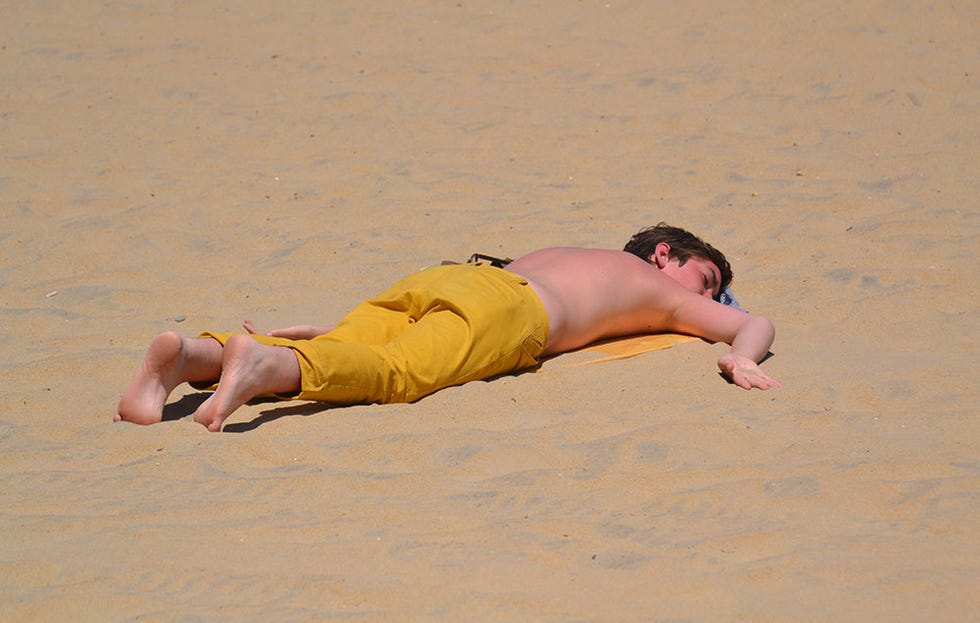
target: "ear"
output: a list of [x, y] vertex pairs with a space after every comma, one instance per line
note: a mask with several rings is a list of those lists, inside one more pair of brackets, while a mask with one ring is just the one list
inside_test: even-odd
[[662, 242], [663, 243], [658, 243], [650, 257], [650, 263], [656, 265], [659, 269], [663, 269], [670, 261], [670, 248], [669, 244]]

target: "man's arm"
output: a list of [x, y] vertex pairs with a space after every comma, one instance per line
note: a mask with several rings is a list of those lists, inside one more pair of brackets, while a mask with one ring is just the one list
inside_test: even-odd
[[714, 342], [722, 341], [731, 345], [731, 351], [718, 359], [719, 370], [735, 384], [745, 389], [757, 388], [768, 389], [781, 386], [779, 382], [762, 372], [758, 364], [768, 353], [774, 339], [775, 329], [768, 319], [736, 310], [701, 296], [684, 293], [675, 308], [672, 330], [695, 335]]
[[767, 355], [774, 340], [775, 330], [771, 322], [764, 317], [735, 311], [735, 313], [744, 316], [744, 321], [738, 329], [734, 337], [729, 340], [723, 340], [732, 345], [731, 352], [734, 355], [747, 357], [754, 362], [759, 362]]

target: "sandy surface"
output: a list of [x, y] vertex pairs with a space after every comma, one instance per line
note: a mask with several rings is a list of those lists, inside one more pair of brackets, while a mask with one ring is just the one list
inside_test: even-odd
[[[980, 161], [980, 8], [976, 2], [426, 2], [244, 2], [6, 2], [0, 18], [0, 350], [0, 621], [307, 621], [970, 621], [980, 608], [980, 479], [977, 370]], [[550, 244], [620, 247], [635, 229], [661, 220], [691, 228], [729, 253], [743, 305], [774, 320], [779, 334], [766, 369], [785, 384], [778, 392], [742, 392], [719, 379], [713, 362], [724, 347], [696, 341], [628, 359], [580, 366], [586, 352], [551, 359], [539, 372], [452, 388], [410, 405], [333, 408], [304, 403], [266, 403], [242, 408], [219, 435], [183, 419], [149, 427], [111, 423], [111, 415], [150, 338], [160, 331], [232, 330], [247, 316], [263, 328], [333, 319], [410, 270], [479, 252], [515, 255]], [[202, 396], [184, 386], [169, 413], [188, 413]]]

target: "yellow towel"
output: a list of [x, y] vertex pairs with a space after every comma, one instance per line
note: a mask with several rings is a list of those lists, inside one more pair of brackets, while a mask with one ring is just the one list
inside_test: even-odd
[[670, 348], [675, 344], [700, 339], [692, 336], [677, 334], [649, 334], [622, 338], [616, 338], [591, 344], [574, 352], [599, 352], [607, 356], [570, 365], [583, 365], [604, 362], [633, 357], [651, 351]]

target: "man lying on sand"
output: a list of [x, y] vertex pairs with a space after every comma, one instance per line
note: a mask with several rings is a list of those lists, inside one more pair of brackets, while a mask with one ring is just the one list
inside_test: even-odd
[[206, 333], [195, 339], [169, 332], [157, 335], [119, 404], [114, 419], [146, 424], [160, 422], [168, 394], [182, 382], [208, 387], [220, 380], [214, 393], [195, 411], [194, 420], [218, 432], [227, 416], [254, 397], [268, 395], [341, 404], [411, 402], [443, 388], [536, 366], [544, 357], [570, 351], [600, 339], [642, 333], [683, 333], [731, 345], [731, 351], [718, 358], [719, 369], [735, 384], [746, 389], [780, 386], [758, 367], [774, 340], [774, 327], [766, 318], [745, 313], [717, 302], [733, 275], [724, 255], [689, 232], [662, 224], [637, 232], [622, 251], [575, 248], [547, 248], [530, 253], [500, 268], [481, 262], [428, 268], [402, 280], [375, 299], [359, 305], [334, 327], [300, 325], [257, 335], [249, 321], [244, 324], [251, 335]]

